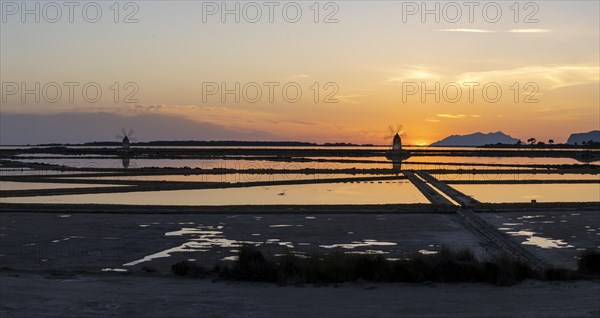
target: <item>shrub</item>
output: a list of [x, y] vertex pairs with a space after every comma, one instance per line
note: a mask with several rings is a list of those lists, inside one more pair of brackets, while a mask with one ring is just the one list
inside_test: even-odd
[[245, 244], [240, 247], [238, 258], [232, 269], [221, 271], [222, 276], [226, 278], [231, 278], [236, 280], [253, 281], [263, 281], [272, 282], [277, 281], [278, 276], [276, 265], [266, 260], [264, 256], [254, 245]]
[[600, 273], [600, 252], [591, 250], [587, 250], [582, 253], [580, 258], [578, 262], [578, 267], [579, 271], [591, 273], [596, 273], [596, 274]]
[[298, 258], [289, 253], [285, 256], [276, 260], [267, 260], [264, 256], [256, 247], [249, 245], [243, 245], [240, 249], [238, 260], [233, 266], [221, 265], [214, 268], [221, 278], [237, 280], [289, 283], [338, 283], [361, 280], [370, 281], [403, 282], [423, 282], [428, 281], [451, 282], [488, 282], [501, 285], [509, 285], [534, 276], [534, 272], [527, 264], [505, 256], [483, 263], [477, 260], [472, 251], [443, 249], [438, 254], [424, 255], [416, 253], [406, 260], [389, 261], [380, 255], [348, 254], [339, 252], [325, 255], [312, 255], [307, 258]]
[[171, 269], [174, 274], [181, 276], [194, 277], [204, 276], [208, 273], [205, 269], [192, 262], [188, 261], [182, 261], [171, 265]]
[[[387, 260], [380, 255], [335, 253], [327, 254], [314, 254], [304, 258], [299, 258], [289, 252], [282, 257], [266, 258], [260, 250], [252, 245], [242, 245], [240, 249], [237, 261], [232, 264], [222, 263], [216, 265], [212, 271], [219, 277], [228, 280], [289, 283], [335, 284], [358, 280], [384, 282], [484, 282], [502, 286], [512, 285], [526, 279], [539, 278], [550, 280], [574, 279], [574, 273], [565, 269], [553, 268], [540, 272], [535, 271], [525, 262], [503, 255], [480, 262], [474, 255], [472, 251], [443, 249], [436, 254], [424, 255], [417, 253], [406, 259], [394, 261]], [[196, 264], [188, 262], [179, 262], [171, 268], [176, 275], [193, 276], [197, 273], [204, 273]], [[588, 261], [591, 257], [587, 256], [584, 260]]]

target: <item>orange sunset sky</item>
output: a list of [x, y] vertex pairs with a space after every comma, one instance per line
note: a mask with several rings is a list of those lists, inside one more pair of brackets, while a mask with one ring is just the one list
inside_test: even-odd
[[[103, 18], [96, 23], [88, 23], [76, 15], [74, 22], [21, 21], [18, 15], [7, 15], [4, 7], [1, 35], [2, 121], [1, 144], [112, 140], [121, 127], [135, 130], [139, 141], [185, 139], [208, 140], [288, 140], [322, 142], [382, 143], [387, 126], [400, 123], [408, 133], [406, 144], [428, 144], [452, 134], [502, 131], [516, 138], [565, 141], [570, 133], [589, 131], [600, 127], [599, 92], [599, 5], [597, 1], [537, 1], [537, 8], [521, 7], [517, 18], [511, 2], [499, 2], [502, 12], [495, 23], [480, 10], [486, 2], [475, 8], [470, 22], [463, 5], [461, 18], [453, 22], [454, 11], [441, 11], [438, 23], [433, 15], [408, 14], [406, 1], [351, 1], [333, 2], [336, 7], [321, 5], [318, 18], [308, 2], [297, 2], [303, 11], [301, 17], [295, 24], [285, 20], [279, 10], [285, 3], [275, 7], [272, 23], [264, 13], [257, 22], [249, 22], [253, 11], [245, 11], [237, 24], [234, 16], [207, 15], [208, 7], [199, 1], [180, 2], [154, 1], [138, 4], [134, 23], [115, 23], [108, 3], [103, 9]], [[80, 88], [89, 82], [103, 89], [101, 99], [93, 102], [86, 101]], [[34, 88], [40, 84], [39, 100], [14, 89]], [[65, 81], [78, 83], [70, 101]], [[234, 89], [237, 82], [240, 86], [239, 92], [221, 96], [221, 88]], [[63, 96], [55, 98], [56, 87], [47, 83], [59, 83]], [[421, 96], [422, 88], [435, 90], [437, 84], [440, 91]], [[303, 91], [298, 100], [291, 102], [298, 87]], [[269, 85], [273, 85], [273, 100], [269, 100]], [[115, 97], [114, 82], [119, 86], [119, 96]], [[287, 83], [287, 96], [281, 91]], [[122, 7], [121, 20], [127, 11]]]

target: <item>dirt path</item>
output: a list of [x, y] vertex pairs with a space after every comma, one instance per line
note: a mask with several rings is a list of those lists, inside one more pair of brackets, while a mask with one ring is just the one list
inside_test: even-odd
[[600, 313], [600, 284], [591, 282], [571, 282], [555, 284], [528, 281], [513, 287], [498, 287], [480, 284], [433, 285], [352, 283], [337, 287], [280, 287], [265, 284], [212, 282], [205, 280], [178, 278], [126, 276], [122, 275], [80, 276], [68, 278], [55, 278], [30, 274], [21, 274], [17, 277], [14, 273], [4, 272], [0, 274], [0, 317], [134, 317], [139, 316], [152, 317], [478, 317], [597, 317]]

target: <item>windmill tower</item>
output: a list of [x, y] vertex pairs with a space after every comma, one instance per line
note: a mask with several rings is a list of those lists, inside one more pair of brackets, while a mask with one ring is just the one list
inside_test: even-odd
[[122, 150], [129, 150], [130, 146], [130, 142], [128, 136], [124, 136], [122, 140], [122, 147], [121, 145]]
[[401, 151], [402, 149], [401, 137], [400, 136], [398, 133], [396, 133], [393, 138], [392, 147], [392, 151]]

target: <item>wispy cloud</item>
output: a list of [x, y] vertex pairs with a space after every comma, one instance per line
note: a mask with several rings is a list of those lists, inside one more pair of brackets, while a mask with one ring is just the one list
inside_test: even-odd
[[453, 28], [451, 29], [437, 29], [432, 31], [437, 32], [452, 32], [475, 33], [549, 33], [553, 31], [549, 29], [522, 29], [500, 30], [482, 29], [460, 28]]
[[448, 119], [452, 120], [459, 119], [471, 119], [478, 118], [482, 117], [480, 115], [472, 114], [454, 114], [444, 113], [440, 113], [435, 115], [435, 117], [429, 117], [425, 118], [425, 121], [432, 123], [438, 123], [442, 122], [442, 119]]
[[523, 83], [534, 82], [545, 89], [553, 89], [571, 86], [594, 83], [599, 81], [600, 67], [597, 65], [540, 65], [536, 66], [531, 66], [509, 69], [479, 72], [472, 72], [460, 74], [454, 81], [461, 83], [464, 82], [503, 82], [507, 83], [514, 82], [521, 82]]
[[480, 115], [470, 114], [454, 114], [442, 113], [440, 114], [436, 114], [436, 116], [441, 118], [456, 119], [477, 118], [480, 118], [481, 116]]
[[[138, 114], [151, 113], [155, 114], [176, 116], [200, 123], [206, 123], [220, 127], [238, 131], [280, 131], [286, 134], [290, 138], [300, 138], [300, 133], [296, 136], [292, 134], [295, 132], [305, 132], [308, 126], [313, 130], [317, 127], [322, 130], [330, 126], [328, 123], [316, 120], [302, 119], [279, 112], [273, 112], [253, 110], [231, 106], [231, 107], [207, 105], [174, 105], [138, 105], [132, 106], [127, 110], [122, 108], [115, 112], [126, 114]], [[315, 135], [322, 132], [315, 131]], [[284, 132], [281, 127], [285, 127]]]
[[147, 113], [166, 115], [171, 115], [183, 117], [193, 121], [212, 124], [226, 127], [235, 126], [239, 128], [252, 128], [256, 126], [265, 126], [285, 122], [285, 118], [277, 114], [254, 110], [243, 109], [232, 107], [204, 105], [155, 104], [151, 105], [137, 104], [108, 110], [123, 115], [137, 115]]
[[438, 29], [433, 31], [438, 32], [457, 32], [476, 33], [493, 33], [498, 32], [494, 30], [480, 29], [460, 28], [455, 28], [453, 29]]
[[[539, 97], [551, 90], [568, 87], [583, 85], [597, 84], [600, 80], [600, 67], [597, 62], [593, 62], [585, 64], [541, 65], [535, 65], [511, 68], [472, 72], [459, 73], [452, 75], [448, 70], [440, 69], [434, 72], [429, 66], [421, 65], [414, 67], [407, 67], [385, 70], [389, 75], [380, 84], [411, 82], [417, 82], [432, 83], [436, 82], [445, 83], [451, 82], [461, 84], [470, 82], [482, 84], [494, 82], [503, 85], [511, 85], [516, 82], [524, 85], [528, 83], [532, 83], [537, 86], [538, 91], [534, 94]], [[531, 93], [533, 87], [523, 90], [523, 93]]]
[[551, 30], [547, 29], [511, 29], [511, 30], [507, 32], [512, 33], [547, 33], [552, 32]]
[[[280, 138], [270, 132], [259, 127], [249, 128], [227, 125], [218, 125], [206, 122], [201, 122], [180, 116], [157, 113], [142, 113], [134, 115], [127, 115], [110, 112], [62, 112], [53, 114], [20, 114], [4, 113], [0, 118], [0, 144], [9, 144], [66, 143], [64, 142], [74, 143], [94, 141], [116, 141], [114, 135], [123, 127], [134, 130], [139, 141], [163, 140], [267, 140]], [[60, 126], [62, 129], [53, 129]]]
[[291, 76], [290, 75], [289, 80], [293, 80], [300, 79], [308, 78], [311, 77], [307, 74], [295, 74]]
[[421, 67], [417, 67], [413, 68], [408, 68], [399, 70], [395, 72], [393, 76], [387, 79], [386, 82], [402, 82], [412, 80], [438, 80], [441, 76], [428, 70], [427, 68]]

